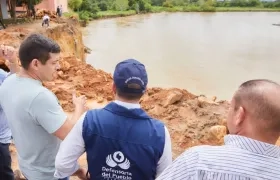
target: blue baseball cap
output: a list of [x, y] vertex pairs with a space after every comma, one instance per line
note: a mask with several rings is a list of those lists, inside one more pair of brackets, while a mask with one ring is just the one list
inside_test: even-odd
[[147, 73], [144, 65], [138, 61], [134, 59], [128, 59], [121, 62], [116, 65], [113, 77], [114, 82], [116, 86], [121, 92], [128, 93], [133, 93], [142, 94], [145, 92], [148, 81]]

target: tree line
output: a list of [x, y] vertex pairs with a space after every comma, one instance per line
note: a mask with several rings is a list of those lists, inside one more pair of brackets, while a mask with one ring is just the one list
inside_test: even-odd
[[204, 6], [209, 8], [222, 7], [251, 7], [274, 8], [280, 8], [280, 0], [277, 0], [273, 2], [268, 2], [257, 0], [69, 0], [68, 2], [70, 8], [77, 12], [79, 12], [80, 16], [85, 16], [94, 17], [98, 11], [109, 11], [107, 10], [115, 11], [119, 11], [134, 10], [138, 13], [143, 12], [151, 12], [153, 7], [157, 6], [158, 7], [165, 7], [170, 8], [180, 6], [186, 7], [191, 6]]

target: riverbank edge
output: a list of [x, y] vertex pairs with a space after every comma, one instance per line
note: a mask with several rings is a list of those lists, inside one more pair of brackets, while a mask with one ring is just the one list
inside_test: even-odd
[[[135, 10], [119, 11], [99, 11], [94, 18], [90, 19], [90, 21], [113, 18], [123, 17], [130, 16], [147, 14], [162, 13], [171, 13], [180, 12], [191, 13], [195, 12], [200, 13], [209, 13], [230, 12], [280, 12], [280, 8], [267, 8], [247, 7], [215, 7], [214, 9], [210, 10], [204, 9], [197, 7], [193, 7], [189, 6], [185, 7], [169, 7], [171, 8], [165, 7], [161, 7], [153, 6], [151, 12], [146, 12], [139, 13], [137, 14]], [[67, 12], [69, 13], [64, 13], [64, 16], [69, 17], [74, 16], [79, 17], [77, 12]], [[80, 20], [82, 26], [85, 27], [88, 23], [88, 22], [84, 20]]]
[[[99, 11], [96, 16], [88, 21], [80, 19], [80, 23], [82, 27], [86, 27], [89, 22], [91, 21], [103, 19], [107, 19], [114, 18], [131, 16], [147, 14], [164, 13], [174, 13], [178, 12], [191, 13], [197, 12], [198, 13], [212, 13], [233, 12], [280, 12], [280, 8], [267, 8], [247, 7], [217, 7], [211, 10], [208, 10], [202, 9], [198, 7], [174, 7], [170, 8], [166, 7], [153, 7], [151, 12], [147, 12], [137, 13], [133, 10], [121, 11]], [[68, 17], [75, 16], [79, 19], [79, 15], [75, 12], [69, 12], [64, 14], [64, 16]]]

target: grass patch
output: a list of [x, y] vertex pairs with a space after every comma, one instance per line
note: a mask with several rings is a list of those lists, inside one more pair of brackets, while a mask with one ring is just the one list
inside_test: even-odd
[[280, 12], [280, 8], [269, 8], [253, 7], [216, 7], [216, 11], [221, 12]]
[[118, 17], [120, 17], [134, 15], [136, 14], [136, 11], [134, 10], [130, 10], [126, 11], [100, 11], [98, 12], [96, 17], [97, 19], [102, 18]]
[[167, 7], [153, 6], [152, 8], [152, 12], [156, 13], [163, 12], [280, 12], [280, 8], [272, 8], [254, 7], [221, 7], [205, 6], [201, 6], [189, 5], [187, 6], [171, 7]]
[[69, 12], [65, 12], [64, 11], [63, 16], [68, 18], [73, 17], [79, 18], [77, 17], [79, 17], [78, 13], [73, 11], [69, 10]]
[[183, 6], [169, 7], [156, 6], [152, 6], [151, 12], [155, 13], [164, 12], [179, 12], [183, 11], [184, 6], [183, 8]]

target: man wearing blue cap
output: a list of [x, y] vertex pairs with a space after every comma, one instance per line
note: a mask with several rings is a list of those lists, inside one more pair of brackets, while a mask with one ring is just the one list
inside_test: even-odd
[[[139, 101], [146, 90], [148, 79], [145, 66], [138, 61], [133, 59], [129, 59], [119, 63], [115, 68], [113, 90], [116, 99], [101, 109], [96, 109], [90, 110], [83, 115], [62, 143], [56, 158], [56, 171], [54, 176], [58, 178], [63, 178], [73, 174], [79, 176], [80, 179], [103, 180], [154, 180], [172, 161], [171, 142], [169, 132], [162, 122], [148, 116], [140, 106]], [[87, 153], [88, 173], [79, 167], [76, 160], [85, 152]]]

